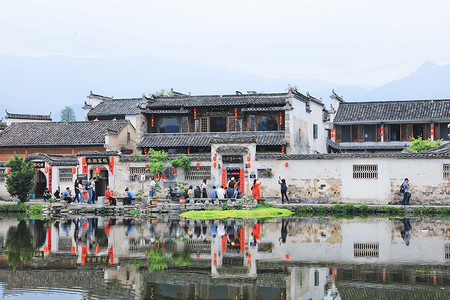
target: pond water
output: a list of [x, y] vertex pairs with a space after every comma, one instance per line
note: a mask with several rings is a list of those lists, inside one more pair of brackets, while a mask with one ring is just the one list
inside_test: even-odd
[[253, 219], [216, 221], [182, 220], [176, 216], [163, 216], [155, 219], [137, 220], [130, 218], [78, 218], [55, 221], [37, 220], [0, 220], [0, 296], [10, 299], [260, 299], [450, 299], [450, 221], [441, 219], [364, 219], [288, 218], [259, 221]]

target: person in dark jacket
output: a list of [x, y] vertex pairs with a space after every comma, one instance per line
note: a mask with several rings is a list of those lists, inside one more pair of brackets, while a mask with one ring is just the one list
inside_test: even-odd
[[198, 185], [194, 191], [194, 198], [201, 198], [202, 196], [202, 192], [199, 186]]
[[280, 184], [281, 188], [281, 194], [282, 202], [284, 205], [285, 199], [289, 204], [290, 202], [287, 195], [287, 187], [285, 179], [281, 179], [281, 177], [279, 177], [278, 183]]

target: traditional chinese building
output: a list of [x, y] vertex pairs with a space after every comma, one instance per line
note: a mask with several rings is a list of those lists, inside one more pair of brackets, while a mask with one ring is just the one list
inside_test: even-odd
[[[128, 120], [118, 120], [114, 121], [58, 122], [33, 122], [13, 123], [0, 133], [0, 196], [7, 195], [5, 185], [4, 175], [7, 171], [3, 164], [16, 154], [36, 164], [36, 184], [34, 193], [38, 198], [48, 186], [53, 191], [61, 184], [72, 187], [77, 172], [73, 172], [72, 168], [78, 166], [78, 161], [75, 155], [87, 151], [121, 151], [130, 153], [136, 151], [135, 136], [135, 129]], [[108, 173], [107, 169], [103, 168], [104, 172], [98, 175]], [[93, 168], [88, 168], [91, 176]], [[105, 179], [107, 183], [107, 175], [104, 175]]]
[[24, 114], [16, 114], [10, 113], [6, 110], [6, 117], [5, 115], [6, 122], [5, 122], [7, 126], [11, 125], [11, 123], [16, 122], [14, 123], [31, 122], [52, 122], [51, 113], [48, 115]]
[[333, 136], [329, 142], [330, 152], [400, 152], [408, 146], [414, 137], [434, 140], [443, 139], [445, 143], [449, 141], [450, 105], [450, 100], [428, 100], [394, 101], [356, 102], [346, 102], [333, 91], [332, 97], [332, 112], [330, 116], [333, 128]]

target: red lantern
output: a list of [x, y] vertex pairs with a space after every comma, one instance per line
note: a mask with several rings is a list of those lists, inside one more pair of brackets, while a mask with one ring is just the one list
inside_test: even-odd
[[95, 171], [96, 169], [96, 174], [99, 175], [101, 170], [100, 167], [96, 167]]
[[72, 254], [75, 254], [76, 250], [76, 249], [73, 245], [71, 250], [72, 252]]
[[285, 150], [285, 146], [283, 144], [281, 148], [282, 148], [282, 154], [284, 154]]
[[247, 168], [250, 168], [251, 166], [251, 164], [249, 162], [247, 165]]
[[145, 155], [148, 151], [148, 149], [146, 148], [144, 148], [144, 153]]
[[334, 128], [331, 128], [331, 138], [334, 138]]
[[149, 167], [149, 165], [146, 165], [145, 168], [148, 169]]
[[217, 164], [215, 163], [213, 164], [214, 168], [216, 168]]
[[187, 154], [190, 154], [190, 147], [188, 147], [187, 150]]
[[197, 251], [196, 257], [199, 258], [200, 257], [200, 253], [198, 252]]
[[252, 265], [251, 264], [251, 260], [249, 258], [248, 260], [248, 266]]
[[434, 133], [434, 127], [432, 124], [430, 127], [430, 133], [433, 137]]
[[47, 172], [48, 174], [49, 168], [47, 165], [44, 170], [46, 174]]
[[162, 174], [161, 177], [164, 181], [165, 178], [165, 174]]
[[173, 174], [176, 175], [177, 173], [177, 169], [173, 169]]
[[194, 108], [194, 119], [198, 118], [197, 117], [197, 110], [198, 109]]
[[154, 115], [152, 115], [151, 118], [151, 127], [154, 127]]
[[198, 162], [196, 165], [197, 169], [199, 169], [200, 165]]
[[237, 114], [237, 108], [235, 108], [235, 119], [236, 121], [238, 117]]
[[290, 257], [288, 253], [286, 256], [286, 260], [289, 260]]
[[98, 254], [100, 252], [100, 248], [98, 244], [95, 249], [95, 253]]
[[10, 175], [11, 171], [8, 167], [7, 171], [7, 175]]
[[213, 158], [214, 163], [215, 162], [217, 158], [216, 157], [215, 155]]
[[82, 157], [82, 165], [86, 165], [86, 157]]
[[289, 165], [289, 163], [287, 161], [285, 164], [285, 167], [288, 167]]
[[75, 174], [76, 174], [77, 170], [77, 168], [75, 167], [72, 168], [72, 173]]
[[157, 179], [159, 178], [159, 174], [157, 172], [155, 175], [156, 180]]
[[380, 136], [383, 137], [384, 131], [383, 127], [380, 127]]
[[251, 159], [249, 155], [247, 158], [248, 163], [249, 162], [250, 162]]
[[282, 112], [279, 113], [280, 124], [281, 126], [283, 121], [282, 116]]

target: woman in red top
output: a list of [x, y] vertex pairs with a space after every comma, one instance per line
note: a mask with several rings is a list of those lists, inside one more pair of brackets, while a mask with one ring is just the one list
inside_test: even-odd
[[261, 182], [258, 183], [259, 179], [254, 179], [254, 181], [252, 187], [252, 195], [254, 199], [259, 200], [260, 198], [260, 191], [259, 187], [261, 184]]

